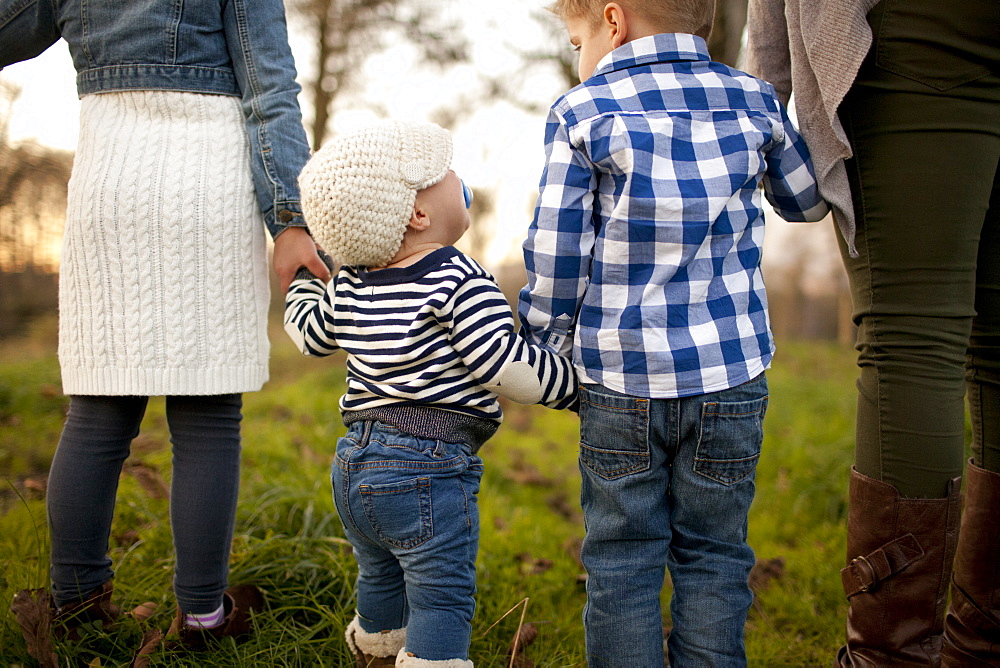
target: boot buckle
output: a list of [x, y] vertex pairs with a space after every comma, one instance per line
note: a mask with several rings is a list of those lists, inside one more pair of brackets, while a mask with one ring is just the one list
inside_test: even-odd
[[876, 570], [866, 556], [861, 555], [851, 560], [851, 565], [858, 577], [858, 592], [868, 592], [879, 580]]

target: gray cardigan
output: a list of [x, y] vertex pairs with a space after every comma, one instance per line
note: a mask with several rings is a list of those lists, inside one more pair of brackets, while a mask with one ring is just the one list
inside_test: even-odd
[[782, 101], [787, 104], [794, 88], [796, 99], [796, 110], [801, 133], [808, 143], [815, 165], [821, 194], [829, 203], [837, 223], [852, 255], [857, 255], [854, 244], [855, 218], [844, 160], [852, 156], [851, 148], [836, 111], [851, 86], [872, 42], [872, 34], [865, 16], [880, 0], [749, 0], [747, 69], [751, 73], [772, 83]]

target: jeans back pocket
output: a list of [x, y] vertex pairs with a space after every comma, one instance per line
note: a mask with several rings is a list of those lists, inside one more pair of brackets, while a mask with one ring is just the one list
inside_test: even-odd
[[433, 535], [433, 530], [430, 479], [425, 477], [390, 483], [373, 485], [364, 483], [358, 487], [366, 517], [379, 538], [387, 544], [402, 549], [411, 549], [429, 540]]
[[761, 451], [763, 436], [763, 420], [766, 410], [768, 397], [754, 400], [735, 402], [707, 402], [702, 405], [700, 434], [694, 462], [695, 472], [725, 485], [735, 484], [754, 474]]
[[580, 419], [581, 429], [580, 462], [596, 474], [609, 480], [648, 470], [650, 465], [650, 451], [648, 439], [649, 411], [649, 400], [617, 393], [598, 386], [583, 385], [580, 390]]

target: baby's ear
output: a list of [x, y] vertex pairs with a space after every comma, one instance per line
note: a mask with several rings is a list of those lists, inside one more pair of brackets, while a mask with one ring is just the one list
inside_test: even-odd
[[418, 206], [414, 206], [410, 221], [409, 221], [408, 226], [415, 231], [423, 231], [430, 227], [430, 218], [424, 210]]

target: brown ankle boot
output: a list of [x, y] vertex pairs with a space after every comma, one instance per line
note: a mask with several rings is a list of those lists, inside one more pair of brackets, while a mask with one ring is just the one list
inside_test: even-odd
[[942, 666], [949, 668], [963, 666], [1000, 666], [1000, 474], [977, 467], [970, 460], [965, 477], [965, 504], [952, 581], [952, 599], [945, 619], [944, 644], [942, 651]]
[[183, 615], [179, 608], [167, 635], [178, 637], [181, 645], [187, 649], [197, 651], [204, 650], [212, 640], [216, 640], [226, 637], [232, 637], [238, 640], [244, 639], [251, 633], [251, 612], [258, 612], [264, 608], [263, 595], [255, 585], [237, 585], [226, 590], [223, 597], [225, 619], [220, 625], [209, 629], [194, 628], [185, 625]]
[[846, 645], [839, 650], [837, 665], [871, 668], [882, 666], [936, 666], [940, 661], [941, 637], [948, 582], [958, 534], [961, 501], [959, 477], [948, 483], [948, 496], [942, 499], [911, 499], [901, 497], [892, 485], [868, 477], [852, 469], [850, 481], [848, 527], [848, 566], [840, 572], [850, 606], [847, 615]]
[[99, 629], [106, 633], [110, 631], [121, 613], [119, 606], [112, 602], [113, 588], [113, 582], [109, 580], [102, 585], [85, 596], [81, 601], [71, 602], [57, 608], [54, 615], [52, 625], [54, 635], [58, 638], [67, 637], [77, 642], [85, 631]]
[[152, 655], [161, 648], [173, 651], [199, 651], [210, 649], [211, 643], [225, 637], [232, 637], [239, 641], [245, 639], [252, 631], [250, 612], [258, 612], [264, 608], [264, 600], [261, 592], [255, 585], [237, 585], [226, 590], [223, 597], [225, 619], [219, 626], [208, 629], [200, 629], [187, 627], [184, 622], [184, 614], [178, 609], [166, 635], [159, 629], [152, 629], [144, 634], [130, 668], [148, 668]]

